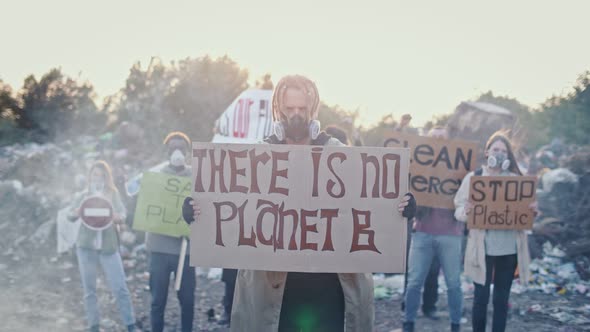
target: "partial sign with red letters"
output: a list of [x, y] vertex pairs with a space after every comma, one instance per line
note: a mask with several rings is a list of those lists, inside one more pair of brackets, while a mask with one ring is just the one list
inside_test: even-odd
[[231, 144], [193, 143], [193, 196], [201, 208], [199, 219], [191, 225], [191, 265], [199, 266], [281, 271], [320, 272], [403, 272], [405, 267], [406, 232], [407, 222], [398, 211], [398, 205], [408, 189], [409, 149], [339, 147], [331, 146], [255, 145]]

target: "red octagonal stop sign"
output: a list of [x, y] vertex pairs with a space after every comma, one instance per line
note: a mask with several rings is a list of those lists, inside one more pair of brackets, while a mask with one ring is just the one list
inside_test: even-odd
[[82, 202], [80, 209], [81, 218], [87, 228], [98, 231], [103, 230], [109, 227], [113, 219], [113, 211], [112, 204], [106, 199], [102, 197], [94, 196], [86, 199]]

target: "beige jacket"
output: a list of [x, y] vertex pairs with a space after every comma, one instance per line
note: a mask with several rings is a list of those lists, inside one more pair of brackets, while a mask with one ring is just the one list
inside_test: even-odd
[[[464, 271], [465, 275], [471, 278], [475, 283], [484, 285], [486, 280], [486, 265], [485, 258], [486, 254], [485, 247], [485, 230], [471, 229], [468, 236], [464, 261]], [[517, 260], [520, 282], [523, 285], [527, 285], [530, 277], [529, 267], [530, 261], [527, 236], [526, 231], [515, 231], [517, 234]], [[474, 175], [474, 171], [465, 176], [458, 191], [454, 199], [455, 209], [455, 218], [460, 221], [467, 222], [467, 216], [464, 208], [469, 196], [469, 190], [470, 178]], [[482, 175], [485, 176], [490, 174], [484, 166]], [[501, 175], [516, 175], [511, 173]]]
[[[240, 270], [237, 277], [231, 317], [231, 332], [271, 332], [278, 331], [282, 300], [287, 277], [287, 272]], [[345, 304], [345, 332], [369, 332], [373, 330], [374, 312], [374, 291], [372, 273], [343, 273], [338, 275], [344, 296]], [[338, 140], [331, 138], [325, 145], [342, 145]]]
[[[240, 270], [237, 277], [231, 321], [231, 332], [251, 332], [249, 331], [270, 332], [278, 331], [280, 314], [284, 290], [288, 272], [255, 271], [251, 270]], [[338, 275], [343, 291], [345, 303], [345, 332], [369, 332], [373, 330], [374, 311], [373, 282], [371, 273], [344, 273]]]

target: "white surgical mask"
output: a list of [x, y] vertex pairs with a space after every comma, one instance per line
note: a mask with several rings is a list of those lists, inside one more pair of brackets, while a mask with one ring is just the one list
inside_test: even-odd
[[182, 166], [185, 164], [185, 157], [183, 153], [178, 149], [174, 150], [170, 157], [170, 164], [177, 167]]
[[94, 194], [102, 193], [104, 189], [105, 185], [104, 181], [92, 181], [90, 184], [90, 189], [91, 193], [96, 193]]

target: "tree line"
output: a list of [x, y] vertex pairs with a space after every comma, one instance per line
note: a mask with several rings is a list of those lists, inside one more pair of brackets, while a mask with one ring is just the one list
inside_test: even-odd
[[[115, 94], [107, 97], [98, 104], [93, 85], [68, 76], [59, 68], [53, 68], [39, 78], [32, 75], [26, 77], [21, 88], [16, 89], [0, 80], [0, 146], [18, 143], [59, 141], [81, 135], [99, 135], [113, 130], [124, 121], [135, 123], [145, 130], [147, 143], [158, 143], [167, 132], [174, 130], [186, 131], [193, 140], [209, 141], [213, 134], [214, 122], [231, 102], [244, 90], [251, 87], [249, 71], [227, 56], [216, 58], [204, 57], [188, 58], [166, 64], [154, 57], [146, 67], [137, 62], [131, 67], [124, 86]], [[510, 110], [516, 115], [527, 137], [526, 144], [529, 148], [535, 148], [547, 143], [554, 137], [562, 138], [565, 142], [583, 145], [590, 145], [590, 88], [590, 71], [581, 74], [570, 93], [564, 96], [553, 96], [534, 109], [508, 96], [497, 96], [491, 91], [482, 94], [473, 100], [492, 103]], [[350, 110], [321, 103], [321, 124], [336, 124], [352, 134], [354, 121], [359, 115], [359, 110]], [[396, 119], [390, 113], [370, 128], [360, 128], [360, 133], [367, 144], [379, 144], [384, 131], [396, 126]], [[267, 74], [255, 80], [254, 86], [271, 90], [273, 86], [271, 75]], [[434, 117], [424, 128], [445, 124], [449, 116], [444, 114]]]

